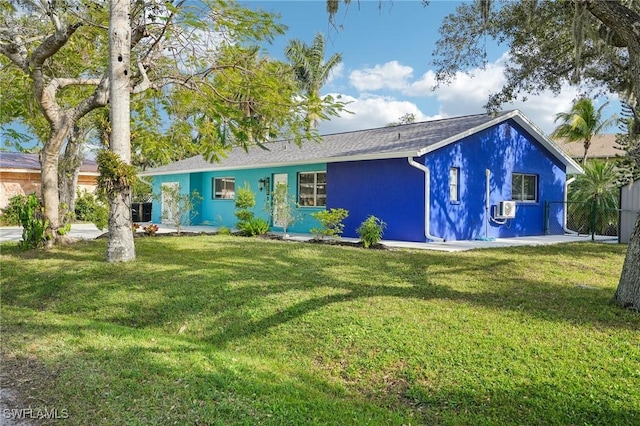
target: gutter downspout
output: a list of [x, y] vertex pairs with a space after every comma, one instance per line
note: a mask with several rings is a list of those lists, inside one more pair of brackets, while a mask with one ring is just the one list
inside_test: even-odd
[[565, 181], [563, 203], [564, 201], [563, 218], [563, 231], [568, 234], [579, 235], [579, 233], [574, 231], [567, 228], [567, 220], [568, 198], [568, 189], [569, 185], [577, 179], [573, 177]]
[[445, 242], [445, 239], [431, 235], [430, 230], [430, 173], [429, 169], [425, 166], [415, 161], [412, 157], [408, 157], [408, 162], [411, 166], [420, 170], [424, 172], [425, 178], [425, 213], [424, 234], [427, 239], [439, 242]]

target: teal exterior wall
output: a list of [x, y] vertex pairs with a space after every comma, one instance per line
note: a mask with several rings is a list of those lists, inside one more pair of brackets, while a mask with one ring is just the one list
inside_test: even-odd
[[[207, 225], [219, 227], [223, 226], [232, 229], [237, 225], [237, 219], [234, 214], [235, 204], [233, 199], [215, 199], [213, 184], [215, 178], [234, 178], [236, 191], [247, 184], [256, 195], [256, 205], [253, 210], [256, 217], [262, 218], [272, 223], [268, 207], [271, 201], [271, 196], [264, 187], [261, 191], [259, 180], [269, 178], [271, 187], [269, 193], [272, 193], [275, 174], [287, 174], [289, 194], [297, 200], [298, 190], [298, 172], [326, 172], [326, 163], [317, 164], [267, 168], [219, 171], [153, 176], [153, 192], [159, 196], [153, 201], [152, 220], [157, 223], [161, 223], [161, 205], [160, 196], [162, 183], [175, 182], [180, 184], [183, 193], [190, 193], [197, 190], [203, 198], [196, 208], [197, 214], [191, 224], [196, 225]], [[311, 228], [318, 226], [318, 222], [310, 214], [324, 209], [324, 207], [301, 207], [296, 209], [297, 222], [289, 227], [286, 231], [297, 233], [309, 233]], [[281, 231], [282, 228], [271, 226], [272, 231]]]

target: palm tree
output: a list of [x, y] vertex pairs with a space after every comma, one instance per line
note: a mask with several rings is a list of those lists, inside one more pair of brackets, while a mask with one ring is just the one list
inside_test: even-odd
[[300, 89], [305, 93], [306, 99], [306, 118], [309, 128], [313, 128], [317, 127], [318, 121], [322, 114], [319, 106], [322, 102], [320, 95], [320, 89], [325, 84], [329, 77], [330, 73], [342, 60], [342, 55], [338, 53], [334, 54], [325, 62], [324, 57], [325, 41], [322, 33], [318, 33], [314, 38], [311, 47], [299, 40], [295, 39], [290, 41], [285, 50], [285, 55], [291, 63]]
[[583, 166], [586, 162], [588, 150], [590, 146], [592, 137], [599, 134], [604, 130], [616, 123], [617, 117], [613, 116], [603, 121], [602, 113], [608, 102], [604, 104], [596, 110], [592, 100], [588, 98], [579, 98], [574, 104], [569, 112], [563, 112], [556, 114], [555, 122], [561, 120], [562, 122], [553, 132], [551, 136], [555, 138], [566, 138], [568, 142], [583, 142], [584, 148], [584, 153], [582, 162]]

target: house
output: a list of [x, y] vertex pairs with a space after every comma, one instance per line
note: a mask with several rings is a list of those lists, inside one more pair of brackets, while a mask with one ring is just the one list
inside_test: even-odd
[[[310, 214], [328, 208], [343, 208], [349, 211], [342, 236], [357, 237], [356, 229], [371, 214], [387, 223], [384, 239], [418, 242], [541, 235], [549, 228], [561, 234], [564, 223], [563, 203], [559, 204], [545, 215], [545, 202], [566, 200], [566, 174], [582, 173], [581, 167], [517, 110], [495, 115], [481, 114], [322, 136], [322, 143], [308, 142], [299, 147], [286, 141], [270, 142], [268, 150], [253, 148], [247, 153], [237, 147], [218, 163], [213, 164], [198, 156], [146, 171], [140, 175], [152, 176], [154, 193], [159, 194], [169, 185], [179, 185], [183, 192], [197, 191], [205, 198], [197, 207], [196, 224], [235, 227], [234, 197], [236, 188], [248, 185], [256, 194], [256, 216], [270, 219], [264, 208], [275, 185], [282, 181], [299, 202], [300, 221], [287, 229], [291, 232], [307, 233], [319, 224]], [[163, 207], [161, 199], [153, 209], [153, 221], [160, 222]], [[272, 222], [272, 230], [282, 229]]]
[[[618, 156], [622, 156], [626, 153], [616, 142], [616, 134], [601, 134], [599, 135], [594, 135], [591, 140], [590, 146], [587, 152], [587, 159], [600, 159], [602, 160], [613, 159]], [[583, 142], [569, 142], [565, 139], [554, 140], [561, 149], [562, 149], [572, 158], [576, 160], [581, 161], [584, 155], [584, 146]]]
[[635, 180], [637, 181], [625, 185], [620, 188], [620, 201], [619, 234], [619, 243], [629, 243], [634, 227], [640, 213], [640, 180]]
[[[41, 185], [40, 161], [37, 154], [3, 152], [0, 155], [0, 209], [7, 206], [10, 198], [16, 195], [27, 195], [31, 193], [40, 193]], [[92, 160], [85, 160], [81, 167], [78, 179], [78, 188], [92, 192], [96, 189], [98, 172], [96, 162]]]

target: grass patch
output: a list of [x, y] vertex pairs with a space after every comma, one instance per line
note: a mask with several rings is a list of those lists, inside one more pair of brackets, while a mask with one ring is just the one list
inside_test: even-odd
[[448, 253], [417, 251], [366, 251], [353, 248], [218, 236], [137, 239], [137, 261], [117, 266], [104, 263], [106, 241], [94, 241], [44, 252], [20, 252], [9, 245], [2, 245], [2, 348], [6, 379], [32, 407], [56, 407], [68, 411], [67, 424], [452, 424], [640, 424], [640, 317], [610, 304], [627, 247], [586, 243]]

